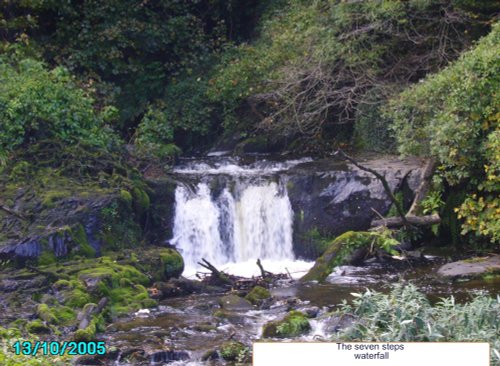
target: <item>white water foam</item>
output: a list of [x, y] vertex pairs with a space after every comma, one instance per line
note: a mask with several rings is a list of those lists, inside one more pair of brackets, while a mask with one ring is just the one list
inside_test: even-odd
[[[295, 260], [292, 241], [293, 212], [285, 187], [273, 181], [249, 182], [243, 179], [239, 179], [215, 195], [211, 190], [208, 183], [201, 182], [192, 190], [180, 185], [175, 190], [176, 203], [172, 244], [176, 245], [185, 260], [185, 270], [183, 275], [188, 277], [203, 269], [197, 264], [203, 258], [227, 273], [248, 277], [260, 275], [256, 260], [260, 258], [266, 270], [277, 273], [290, 272], [293, 277], [301, 277], [313, 263]], [[232, 167], [226, 166], [226, 170], [234, 171]], [[277, 165], [272, 167], [267, 169], [278, 169]]]

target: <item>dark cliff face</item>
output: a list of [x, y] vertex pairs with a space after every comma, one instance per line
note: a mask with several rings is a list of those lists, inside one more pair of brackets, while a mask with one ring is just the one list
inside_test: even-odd
[[[392, 204], [380, 181], [370, 173], [361, 170], [350, 164], [333, 160], [323, 160], [314, 162], [302, 164], [289, 170], [286, 174], [288, 194], [294, 213], [294, 252], [299, 257], [313, 259], [321, 254], [322, 246], [333, 238], [349, 230], [365, 230], [369, 228], [371, 221], [379, 214], [386, 215]], [[368, 157], [359, 159], [360, 163], [375, 170], [384, 175], [393, 193], [402, 192], [404, 202], [411, 202], [413, 193], [419, 183], [421, 161], [417, 159], [400, 160], [393, 157]]]
[[90, 189], [89, 187], [75, 186], [72, 193], [67, 193], [53, 201], [44, 200], [44, 191], [33, 194], [21, 188], [15, 199], [16, 212], [24, 212], [23, 217], [3, 212], [0, 218], [0, 227], [2, 235], [0, 239], [0, 260], [8, 260], [23, 266], [28, 260], [32, 263], [47, 264], [61, 258], [68, 258], [73, 256], [88, 257], [97, 257], [108, 251], [118, 251], [125, 248], [133, 248], [143, 243], [162, 243], [171, 236], [171, 219], [173, 215], [175, 183], [167, 178], [148, 183], [147, 189]]
[[[79, 191], [44, 205], [40, 198], [26, 192], [16, 197], [16, 206], [19, 211], [30, 212], [30, 217], [23, 219], [10, 215], [3, 214], [1, 224], [3, 237], [0, 241], [0, 259], [14, 260], [22, 263], [45, 256], [43, 260], [49, 261], [73, 255], [88, 257], [99, 256], [104, 251], [116, 251], [137, 246], [142, 242], [155, 243], [165, 243], [172, 235], [172, 224], [175, 211], [175, 188], [177, 184], [175, 176], [161, 178], [149, 183], [146, 191], [124, 190]], [[266, 175], [253, 177], [252, 181], [281, 181], [281, 186], [286, 188], [294, 214], [293, 225], [294, 253], [301, 258], [314, 259], [320, 255], [325, 245], [335, 237], [349, 230], [367, 230], [373, 218], [387, 213], [392, 204], [381, 184], [374, 176], [338, 159], [325, 159], [299, 164], [287, 170]], [[362, 164], [381, 172], [386, 178], [393, 192], [402, 192], [404, 201], [409, 202], [419, 182], [421, 161], [417, 159], [403, 160], [388, 156], [357, 157]], [[233, 178], [222, 175], [214, 175], [210, 179], [214, 194], [231, 183]], [[202, 172], [191, 184], [200, 179], [208, 179]], [[182, 184], [187, 185], [186, 178], [177, 177]]]

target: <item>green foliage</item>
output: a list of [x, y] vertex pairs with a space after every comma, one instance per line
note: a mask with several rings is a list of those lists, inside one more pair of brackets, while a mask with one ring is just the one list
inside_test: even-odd
[[428, 194], [422, 201], [421, 203], [422, 211], [423, 214], [431, 214], [438, 213], [441, 208], [443, 207], [444, 203], [442, 199], [442, 194], [441, 192], [432, 190]]
[[[394, 152], [396, 147], [394, 139], [393, 133], [390, 129], [390, 119], [383, 115], [382, 110], [389, 95], [389, 88], [392, 92], [399, 87], [395, 85], [391, 87], [379, 88], [375, 87], [366, 93], [360, 101], [356, 109], [353, 140], [356, 147], [364, 150], [382, 152]], [[389, 215], [394, 216], [398, 213]]]
[[340, 314], [353, 314], [359, 320], [338, 335], [340, 339], [352, 341], [399, 342], [461, 342], [491, 342], [491, 359], [493, 365], [499, 362], [500, 341], [498, 337], [500, 326], [500, 297], [493, 298], [484, 294], [477, 296], [468, 303], [458, 305], [453, 297], [441, 299], [435, 306], [431, 305], [425, 296], [412, 285], [396, 284], [389, 295], [368, 290], [362, 294], [352, 294], [355, 298], [350, 306], [344, 301]]
[[0, 155], [5, 156], [16, 148], [30, 144], [39, 140], [54, 138], [67, 144], [74, 144], [81, 141], [97, 146], [105, 147], [111, 143], [112, 138], [105, 125], [111, 107], [107, 107], [105, 112], [97, 113], [94, 108], [94, 100], [78, 87], [66, 69], [59, 67], [49, 70], [43, 63], [30, 59], [25, 59], [16, 64], [11, 64], [7, 57], [0, 57]]
[[470, 195], [462, 206], [455, 208], [465, 220], [462, 233], [474, 232], [478, 236], [488, 237], [492, 242], [498, 242], [499, 203], [498, 196], [500, 191], [498, 158], [499, 140], [500, 101], [497, 91], [500, 87], [500, 57], [498, 51], [500, 36], [500, 24], [496, 23], [489, 35], [480, 40], [475, 48], [465, 54], [457, 61], [439, 73], [427, 78], [421, 83], [407, 90], [392, 100], [387, 115], [393, 118], [393, 128], [397, 138], [400, 152], [408, 154], [434, 155], [440, 163], [439, 172], [450, 185], [467, 184]]
[[306, 246], [306, 253], [312, 257], [316, 258], [322, 255], [329, 246], [334, 238], [331, 236], [322, 234], [317, 227], [313, 227], [313, 228], [306, 232], [301, 240], [303, 241], [302, 245]]
[[39, 319], [35, 319], [27, 324], [26, 327], [27, 332], [33, 334], [50, 334], [52, 330]]
[[247, 347], [243, 344], [239, 342], [233, 341], [229, 341], [222, 344], [220, 349], [220, 353], [223, 359], [227, 361], [237, 361], [240, 356], [240, 354], [247, 352]]
[[[356, 124], [356, 138], [366, 148], [381, 151], [390, 150], [393, 144], [388, 125], [391, 120], [381, 114], [381, 107], [387, 98], [409, 82], [415, 81], [429, 71], [437, 70], [458, 54], [468, 43], [470, 33], [476, 35], [485, 29], [482, 22], [475, 20], [474, 15], [449, 1], [411, 1], [284, 1], [269, 10], [261, 23], [259, 38], [252, 43], [228, 47], [209, 82], [208, 98], [223, 105], [225, 126], [236, 126], [239, 107], [245, 99], [260, 102], [257, 127], [278, 134], [329, 138], [339, 133], [337, 124]], [[441, 29], [444, 33], [439, 34], [435, 29]], [[448, 28], [452, 24], [453, 32]]]
[[73, 356], [69, 356], [66, 354], [62, 356], [45, 355], [42, 357], [37, 358], [30, 355], [16, 355], [12, 346], [16, 341], [22, 342], [26, 341], [33, 342], [38, 340], [37, 336], [31, 335], [28, 337], [22, 337], [19, 328], [6, 328], [0, 327], [0, 338], [3, 342], [4, 346], [0, 348], [0, 364], [6, 366], [65, 366], [71, 363]]
[[455, 209], [458, 214], [458, 218], [465, 218], [462, 228], [462, 234], [473, 232], [478, 236], [484, 236], [489, 237], [492, 243], [500, 243], [500, 201], [499, 197], [500, 189], [500, 131], [497, 125], [497, 129], [488, 136], [488, 141], [486, 145], [486, 151], [487, 161], [484, 167], [485, 180], [478, 185], [478, 194], [473, 194], [468, 196], [460, 207]]

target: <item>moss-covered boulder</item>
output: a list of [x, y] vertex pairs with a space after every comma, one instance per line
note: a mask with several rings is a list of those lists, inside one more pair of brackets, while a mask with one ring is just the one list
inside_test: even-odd
[[369, 251], [378, 248], [383, 248], [388, 249], [392, 246], [399, 243], [384, 233], [370, 232], [359, 232], [349, 231], [335, 238], [323, 255], [317, 259], [314, 265], [305, 276], [301, 277], [301, 281], [324, 281], [333, 270], [337, 266], [356, 263], [361, 258], [365, 257]]
[[184, 262], [182, 257], [179, 252], [173, 249], [168, 248], [160, 250], [160, 255], [160, 259], [162, 266], [162, 273], [163, 279], [177, 278], [181, 275], [184, 269]]
[[51, 333], [51, 331], [50, 327], [45, 324], [39, 319], [35, 319], [26, 325], [26, 329], [29, 333], [34, 334], [47, 334]]
[[127, 258], [124, 262], [137, 268], [154, 281], [167, 281], [173, 278], [178, 278], [182, 273], [184, 269], [184, 262], [182, 257], [179, 252], [172, 248], [156, 247], [151, 247], [138, 250], [125, 252]]
[[260, 286], [255, 286], [245, 297], [246, 301], [247, 300], [254, 305], [261, 305], [263, 301], [270, 298], [271, 297], [271, 293], [266, 289]]
[[247, 349], [247, 348], [243, 343], [235, 341], [229, 341], [222, 344], [219, 351], [222, 358], [227, 361], [235, 361], [244, 354]]
[[299, 336], [308, 333], [311, 329], [311, 327], [307, 317], [304, 313], [297, 311], [292, 311], [286, 316], [281, 320], [269, 322], [264, 325], [263, 329], [262, 338], [289, 338]]

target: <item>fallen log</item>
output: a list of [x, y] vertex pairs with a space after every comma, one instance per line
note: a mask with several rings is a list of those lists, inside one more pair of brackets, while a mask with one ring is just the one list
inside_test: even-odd
[[410, 224], [417, 227], [438, 224], [442, 221], [441, 220], [438, 214], [433, 214], [431, 215], [421, 216], [417, 216], [409, 215], [405, 216], [405, 222], [399, 217], [392, 217], [381, 219], [373, 220], [371, 224], [372, 228], [382, 227], [393, 228], [397, 228], [405, 226], [409, 223]]
[[259, 268], [260, 269], [262, 278], [265, 279], [268, 277], [272, 277], [273, 275], [274, 274], [270, 272], [265, 270], [263, 267], [261, 262], [259, 258], [256, 263]]
[[234, 284], [234, 280], [231, 279], [230, 276], [220, 271], [214, 266], [209, 262], [206, 259], [202, 258], [202, 262], [198, 262], [198, 264], [204, 268], [208, 269], [211, 273], [211, 275], [208, 281], [210, 285], [227, 286], [231, 286]]

